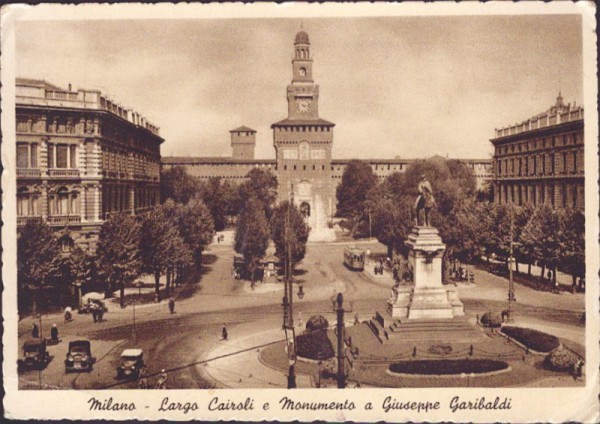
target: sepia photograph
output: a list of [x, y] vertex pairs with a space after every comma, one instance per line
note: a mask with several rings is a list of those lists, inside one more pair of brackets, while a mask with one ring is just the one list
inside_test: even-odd
[[[274, 5], [15, 5], [2, 9], [2, 54], [3, 224], [4, 409], [14, 418], [198, 419], [530, 422], [598, 420], [598, 198], [596, 38], [593, 3], [566, 4], [446, 5]], [[22, 406], [25, 399], [34, 400], [40, 408]]]

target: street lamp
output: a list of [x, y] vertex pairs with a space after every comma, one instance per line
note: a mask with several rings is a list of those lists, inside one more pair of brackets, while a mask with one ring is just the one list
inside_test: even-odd
[[514, 310], [515, 295], [515, 291], [513, 277], [513, 273], [514, 251], [514, 247], [519, 245], [519, 243], [513, 241], [513, 229], [514, 225], [513, 208], [511, 203], [510, 212], [510, 232], [509, 255], [509, 280], [508, 303], [508, 311], [507, 322], [514, 322], [514, 318], [513, 314]]
[[[293, 204], [293, 184], [289, 203], [287, 207], [285, 223], [285, 235], [286, 251], [284, 290], [284, 295], [282, 303], [283, 309], [283, 326], [285, 333], [286, 339], [289, 370], [288, 375], [288, 389], [296, 388], [295, 367], [296, 358], [295, 343], [295, 331], [293, 319], [293, 294], [292, 267], [290, 243], [290, 210]], [[303, 295], [303, 290], [301, 286], [298, 293]]]

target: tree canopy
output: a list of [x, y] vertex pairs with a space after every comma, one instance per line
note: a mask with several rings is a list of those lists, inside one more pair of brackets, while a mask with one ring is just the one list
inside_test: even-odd
[[288, 201], [283, 201], [274, 209], [271, 221], [271, 236], [276, 248], [275, 255], [283, 261], [287, 260], [288, 256], [288, 247], [292, 263], [292, 267], [304, 258], [306, 251], [306, 245], [310, 231], [298, 207], [294, 204]]
[[342, 175], [342, 180], [336, 189], [337, 207], [337, 215], [350, 220], [352, 227], [351, 233], [354, 235], [361, 220], [364, 216], [365, 208], [365, 203], [368, 193], [377, 185], [378, 181], [377, 177], [368, 163], [358, 160], [351, 160]]
[[199, 187], [197, 180], [188, 174], [185, 168], [181, 166], [175, 166], [173, 167], [162, 171], [160, 179], [161, 187], [161, 197], [163, 201], [171, 199], [178, 203], [186, 204], [197, 194]]
[[140, 237], [140, 225], [132, 216], [124, 212], [112, 215], [104, 222], [100, 230], [97, 248], [98, 266], [99, 272], [109, 284], [109, 289], [112, 293], [112, 286], [116, 285], [120, 291], [120, 306], [124, 307], [124, 291], [125, 285], [131, 283], [140, 275], [142, 263], [139, 253]]
[[241, 214], [237, 224], [235, 239], [235, 250], [239, 253], [243, 255], [253, 282], [255, 281], [255, 274], [261, 260], [264, 256], [269, 243], [269, 229], [262, 202], [252, 197], [247, 200], [246, 205]]

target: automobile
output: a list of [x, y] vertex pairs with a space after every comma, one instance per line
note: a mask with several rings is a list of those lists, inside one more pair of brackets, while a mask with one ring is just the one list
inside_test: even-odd
[[108, 311], [108, 310], [105, 304], [102, 300], [98, 299], [90, 299], [92, 298], [88, 299], [86, 303], [81, 306], [78, 311], [79, 314], [86, 314], [91, 313], [93, 309], [101, 310], [104, 313]]
[[506, 264], [504, 263], [496, 263], [491, 265], [490, 269], [491, 273], [492, 273], [499, 276], [507, 276], [508, 274], [508, 268]]
[[32, 369], [36, 369], [40, 370], [46, 367], [46, 366], [50, 360], [50, 356], [46, 349], [47, 343], [45, 339], [41, 338], [36, 338], [25, 341], [22, 348], [23, 350], [23, 359], [19, 359], [17, 363], [20, 370]]
[[65, 361], [65, 370], [67, 373], [71, 371], [91, 371], [93, 366], [94, 359], [91, 353], [91, 343], [87, 340], [78, 340], [69, 342], [69, 347]]
[[143, 355], [143, 350], [135, 348], [133, 349], [125, 349], [121, 354], [121, 364], [117, 368], [117, 378], [132, 378], [139, 379], [141, 370], [144, 366]]

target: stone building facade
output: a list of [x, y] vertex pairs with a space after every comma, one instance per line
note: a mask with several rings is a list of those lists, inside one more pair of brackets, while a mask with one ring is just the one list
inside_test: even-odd
[[28, 220], [42, 218], [61, 235], [61, 242], [66, 250], [75, 243], [86, 249], [94, 249], [99, 228], [111, 212], [128, 211], [134, 215], [160, 202], [160, 145], [164, 141], [159, 134], [159, 129], [135, 111], [123, 107], [103, 95], [100, 91], [81, 89], [64, 89], [40, 80], [16, 79], [17, 203], [17, 227], [22, 227]]
[[575, 208], [583, 208], [585, 199], [584, 190], [584, 112], [583, 107], [564, 103], [560, 92], [555, 104], [546, 111], [518, 124], [496, 130], [495, 138], [490, 140], [495, 149], [493, 161], [494, 175], [495, 201], [500, 203], [529, 204], [537, 205], [547, 203], [556, 208], [570, 207]]

